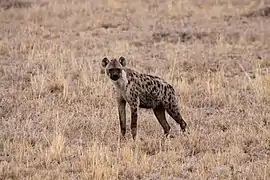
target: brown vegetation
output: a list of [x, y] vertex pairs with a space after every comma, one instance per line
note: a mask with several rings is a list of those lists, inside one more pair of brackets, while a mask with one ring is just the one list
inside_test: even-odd
[[[270, 177], [270, 61], [270, 21], [267, 1], [241, 0], [205, 0], [159, 1], [139, 0], [134, 1], [122, 0], [60, 0], [54, 1], [50, 0], [6, 1], [0, 2], [0, 179], [161, 179], [266, 179]], [[139, 110], [138, 127], [139, 131], [137, 141], [133, 143], [128, 126], [129, 138], [124, 144], [119, 142], [120, 132], [116, 103], [113, 97], [111, 85], [100, 71], [100, 61], [104, 56], [113, 57], [125, 56], [131, 67], [141, 71], [162, 77], [174, 86], [180, 98], [181, 113], [189, 125], [190, 135], [182, 136], [179, 127], [167, 116], [175, 138], [163, 141], [161, 128], [151, 111]], [[130, 117], [128, 111], [127, 118], [129, 125]]]

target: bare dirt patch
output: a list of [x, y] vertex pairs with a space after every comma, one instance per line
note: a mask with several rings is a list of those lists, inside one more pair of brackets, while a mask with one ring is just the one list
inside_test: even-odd
[[11, 8], [27, 8], [31, 7], [32, 3], [30, 2], [25, 1], [9, 0], [1, 0], [0, 3], [0, 8], [4, 8], [2, 9], [7, 10]]
[[188, 32], [162, 32], [158, 33], [153, 33], [152, 37], [155, 42], [160, 42], [161, 40], [173, 43], [177, 43], [179, 41], [184, 43], [189, 41], [200, 40], [204, 42], [207, 41], [211, 42], [214, 41], [215, 37], [216, 37], [215, 33], [200, 32], [196, 33]]
[[244, 36], [239, 32], [224, 33], [216, 32], [190, 32], [186, 31], [188, 32], [163, 32], [153, 33], [152, 35], [153, 41], [158, 42], [165, 41], [169, 43], [176, 43], [178, 42], [183, 43], [187, 43], [190, 41], [200, 41], [203, 43], [210, 44], [214, 44], [218, 43], [220, 38], [223, 38], [224, 41], [229, 43], [232, 44], [238, 42], [241, 38], [245, 37], [248, 42], [252, 42], [256, 41], [258, 37], [255, 36], [257, 35], [252, 35], [252, 34]]

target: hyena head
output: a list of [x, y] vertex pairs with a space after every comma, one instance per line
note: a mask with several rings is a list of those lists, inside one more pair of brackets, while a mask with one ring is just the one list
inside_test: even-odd
[[122, 77], [122, 73], [123, 69], [126, 65], [126, 61], [124, 57], [121, 56], [117, 61], [117, 59], [113, 59], [109, 60], [107, 57], [103, 58], [101, 65], [102, 65], [103, 71], [103, 72], [107, 74], [111, 80], [116, 81], [120, 78]]

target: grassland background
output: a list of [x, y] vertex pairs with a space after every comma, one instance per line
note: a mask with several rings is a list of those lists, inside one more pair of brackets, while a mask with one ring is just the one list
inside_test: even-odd
[[[270, 54], [270, 14], [269, 1], [243, 0], [181, 0], [177, 1], [123, 0], [41, 0], [22, 1], [0, 0], [0, 7], [0, 179], [269, 179], [270, 175]], [[182, 115], [188, 124], [190, 134], [183, 137], [178, 126], [168, 115], [167, 117], [176, 138], [162, 141], [163, 130], [151, 111], [140, 109], [138, 117], [138, 138], [135, 144], [132, 140], [129, 127], [130, 119], [129, 108], [127, 114], [128, 140], [124, 143], [119, 143], [119, 121], [111, 84], [100, 72], [100, 61], [105, 56], [110, 58], [122, 56], [126, 57], [129, 66], [140, 71], [160, 76], [172, 84], [177, 91]]]

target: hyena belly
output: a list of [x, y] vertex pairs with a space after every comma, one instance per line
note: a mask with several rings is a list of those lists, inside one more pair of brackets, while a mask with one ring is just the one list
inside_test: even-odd
[[139, 96], [139, 107], [142, 108], [150, 109], [151, 108], [155, 108], [159, 104], [161, 103], [148, 96]]

